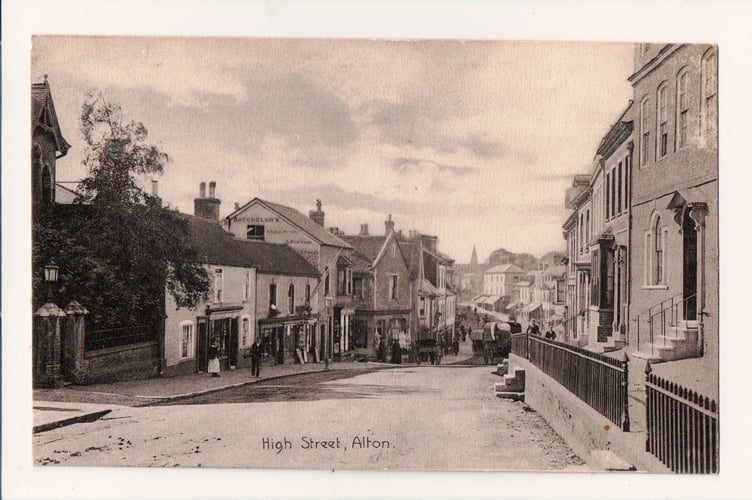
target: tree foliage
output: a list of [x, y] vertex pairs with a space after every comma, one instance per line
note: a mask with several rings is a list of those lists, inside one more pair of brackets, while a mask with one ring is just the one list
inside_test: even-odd
[[90, 320], [99, 328], [105, 328], [141, 324], [162, 316], [165, 292], [171, 293], [178, 306], [193, 308], [208, 294], [209, 278], [199, 256], [190, 246], [187, 220], [175, 211], [162, 207], [160, 201], [139, 188], [139, 176], [160, 174], [170, 158], [158, 146], [148, 143], [148, 131], [142, 123], [125, 121], [120, 107], [105, 100], [101, 94], [91, 92], [81, 108], [81, 130], [85, 142], [84, 161], [89, 174], [79, 185], [80, 198], [72, 205], [41, 208], [35, 216], [33, 235], [35, 302], [44, 300], [43, 265], [53, 258], [59, 266], [60, 274], [55, 299], [60, 306], [75, 298], [90, 310]]

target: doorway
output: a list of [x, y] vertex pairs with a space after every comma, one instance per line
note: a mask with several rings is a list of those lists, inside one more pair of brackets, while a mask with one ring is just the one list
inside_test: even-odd
[[689, 215], [689, 209], [686, 209], [684, 215], [682, 223], [683, 244], [683, 310], [684, 320], [691, 321], [696, 320], [697, 311], [697, 234], [694, 221]]

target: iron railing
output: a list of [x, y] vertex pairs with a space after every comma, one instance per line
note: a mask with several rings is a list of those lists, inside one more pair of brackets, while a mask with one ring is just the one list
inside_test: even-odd
[[517, 355], [526, 359], [528, 358], [528, 335], [524, 333], [511, 335], [511, 352], [516, 355]]
[[680, 320], [684, 319], [684, 312], [687, 308], [687, 304], [691, 301], [696, 300], [696, 294], [687, 297], [682, 299], [682, 294], [678, 294], [640, 313], [636, 318], [636, 342], [638, 351], [642, 351], [648, 345], [651, 356], [655, 354], [656, 341], [656, 337], [660, 336], [662, 345], [667, 345], [673, 329], [677, 326]]
[[647, 431], [646, 450], [655, 456], [674, 472], [700, 474], [717, 473], [719, 465], [719, 445], [718, 408], [716, 401], [661, 378], [653, 374], [649, 362], [646, 369], [646, 395]]
[[158, 340], [158, 333], [156, 328], [151, 324], [135, 326], [91, 331], [86, 331], [84, 344], [86, 352], [102, 349]]
[[627, 397], [628, 382], [628, 358], [626, 354], [622, 360], [589, 351], [569, 344], [532, 335], [528, 339], [529, 361], [555, 380], [598, 412], [625, 431], [629, 431], [630, 424]]

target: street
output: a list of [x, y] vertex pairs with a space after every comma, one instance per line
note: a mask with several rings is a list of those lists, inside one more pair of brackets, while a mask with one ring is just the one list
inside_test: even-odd
[[163, 405], [140, 407], [113, 406], [113, 411], [97, 422], [71, 425], [33, 436], [35, 465], [198, 467], [417, 470], [560, 470], [584, 464], [542, 418], [523, 403], [497, 399], [492, 392], [493, 383], [499, 380], [490, 367], [419, 367], [351, 371], [343, 370], [299, 375], [228, 389]]

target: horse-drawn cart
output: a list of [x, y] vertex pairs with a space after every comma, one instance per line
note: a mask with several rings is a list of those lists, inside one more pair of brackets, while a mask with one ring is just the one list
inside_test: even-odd
[[493, 363], [508, 357], [511, 350], [511, 334], [521, 332], [521, 324], [514, 322], [489, 322], [484, 324], [483, 329], [474, 331], [471, 336], [473, 351], [474, 355], [483, 357], [485, 364]]

